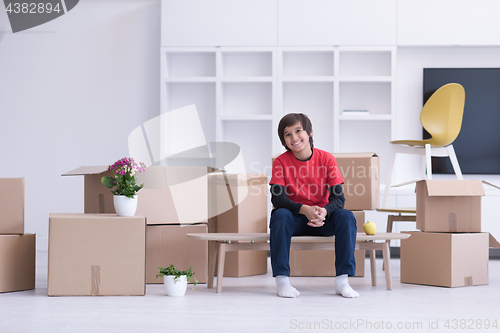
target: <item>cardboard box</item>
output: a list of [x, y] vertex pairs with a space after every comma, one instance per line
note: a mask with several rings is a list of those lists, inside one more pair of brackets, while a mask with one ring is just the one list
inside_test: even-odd
[[146, 283], [163, 283], [163, 278], [155, 278], [158, 271], [158, 266], [166, 267], [172, 264], [177, 268], [181, 270], [187, 270], [192, 265], [195, 276], [200, 283], [206, 283], [208, 280], [208, 246], [207, 241], [201, 241], [187, 238], [186, 234], [191, 233], [207, 233], [207, 224], [200, 224], [198, 225], [147, 225], [146, 248]]
[[5, 292], [28, 290], [35, 289], [35, 267], [36, 245], [36, 234], [24, 234], [22, 235], [0, 235], [0, 293]]
[[401, 242], [400, 256], [401, 264], [401, 282], [406, 283], [450, 287], [458, 287], [488, 284], [489, 233], [445, 233], [411, 232], [411, 236]]
[[379, 157], [374, 153], [336, 153], [333, 154], [336, 159], [342, 175], [344, 179], [344, 184], [343, 186], [345, 199], [346, 199], [344, 208], [354, 211], [367, 210], [371, 210], [379, 208], [380, 187], [380, 181], [379, 172], [380, 164]]
[[0, 234], [24, 234], [24, 216], [25, 184], [24, 178], [0, 178], [0, 186], [2, 190], [0, 194]]
[[[375, 153], [336, 153], [333, 154], [337, 161], [338, 166], [344, 179], [344, 184], [343, 186], [345, 199], [346, 199], [344, 208], [352, 211], [371, 210], [379, 208], [380, 187], [379, 168], [380, 163], [379, 158]], [[280, 155], [277, 155], [272, 158], [273, 163], [275, 158]]]
[[146, 216], [149, 224], [190, 224], [203, 222], [207, 222], [211, 216], [209, 216], [208, 199], [208, 175], [216, 170], [210, 167], [190, 166], [149, 166], [144, 173], [138, 175], [137, 184], [144, 184], [144, 188], [138, 192], [138, 206], [137, 213]]
[[111, 214], [50, 214], [49, 223], [48, 274], [48, 296], [83, 295], [145, 295], [146, 241], [146, 221], [144, 216], [121, 217]]
[[481, 197], [485, 194], [481, 180], [421, 180], [416, 183], [416, 228], [422, 231], [429, 232], [481, 232]]
[[[175, 224], [184, 223], [188, 224], [208, 221], [208, 193], [207, 174], [216, 170], [210, 167], [175, 167], [149, 166], [144, 173], [139, 174], [137, 184], [144, 184], [144, 188], [138, 192], [138, 205], [136, 215], [146, 216], [148, 224], [165, 224], [170, 223]], [[99, 213], [114, 214], [113, 193], [101, 183], [102, 176], [112, 176], [111, 172], [107, 170], [108, 166], [84, 166], [63, 174], [63, 176], [84, 175], [84, 195], [85, 199], [84, 208], [84, 213]]]
[[[267, 233], [267, 198], [268, 187], [266, 174], [238, 174], [214, 173], [209, 176], [209, 185], [210, 189], [209, 204], [219, 214], [214, 217], [215, 232], [232, 233]], [[234, 251], [226, 253], [224, 276], [231, 277], [240, 277], [267, 273], [267, 251]]]
[[109, 166], [82, 166], [74, 170], [66, 172], [61, 176], [69, 176], [84, 175], [84, 213], [89, 214], [95, 213], [106, 214], [116, 214], [113, 202], [113, 193], [101, 183], [101, 178], [105, 176], [112, 176], [112, 172], [107, 170]]
[[[327, 250], [295, 250], [290, 252], [290, 264], [291, 276], [336, 276], [335, 265], [335, 251]], [[355, 276], [360, 277], [364, 277], [365, 265], [365, 250], [358, 250], [355, 250], [356, 269]], [[365, 221], [365, 215], [364, 211], [352, 211], [356, 219], [358, 232], [363, 232], [362, 226]]]

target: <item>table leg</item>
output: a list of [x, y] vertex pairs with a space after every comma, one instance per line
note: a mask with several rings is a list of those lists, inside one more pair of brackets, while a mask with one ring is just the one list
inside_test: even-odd
[[390, 253], [389, 244], [388, 242], [384, 242], [380, 244], [382, 245], [382, 247], [383, 263], [384, 261], [385, 269], [385, 274], [386, 280], [387, 290], [392, 290], [392, 279], [390, 263]]
[[371, 273], [372, 286], [376, 286], [376, 255], [375, 250], [369, 250], [370, 261]]
[[219, 293], [222, 291], [222, 283], [224, 270], [225, 258], [225, 251], [226, 251], [225, 247], [226, 243], [218, 243], [218, 247], [217, 272], [217, 283], [216, 292]]
[[208, 244], [208, 251], [209, 255], [208, 260], [208, 277], [207, 288], [213, 288], [214, 284], [214, 279], [215, 271], [217, 260], [217, 242], [213, 241], [209, 241]]

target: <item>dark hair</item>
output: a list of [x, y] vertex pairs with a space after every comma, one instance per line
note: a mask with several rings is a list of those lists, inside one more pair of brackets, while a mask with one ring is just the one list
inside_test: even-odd
[[305, 114], [299, 113], [289, 113], [282, 118], [279, 123], [278, 128], [278, 135], [283, 146], [288, 150], [290, 150], [286, 145], [284, 135], [284, 131], [286, 127], [291, 126], [299, 122], [301, 123], [302, 127], [310, 137], [309, 142], [312, 149], [313, 147], [313, 139], [311, 135], [312, 133], [312, 125], [310, 120]]

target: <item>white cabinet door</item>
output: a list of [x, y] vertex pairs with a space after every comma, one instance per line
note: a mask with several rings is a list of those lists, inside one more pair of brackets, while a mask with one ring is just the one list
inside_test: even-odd
[[277, 42], [277, 0], [209, 0], [162, 0], [162, 22], [161, 45], [166, 46], [275, 46]]
[[396, 45], [396, 0], [298, 0], [279, 0], [278, 37], [278, 43], [282, 46], [343, 45], [347, 46], [356, 45]]
[[398, 46], [420, 45], [500, 45], [500, 21], [497, 16], [500, 11], [500, 1], [496, 0], [422, 0], [416, 1], [398, 0]]

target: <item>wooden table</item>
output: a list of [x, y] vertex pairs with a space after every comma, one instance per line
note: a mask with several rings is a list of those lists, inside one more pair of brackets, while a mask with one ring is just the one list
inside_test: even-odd
[[[250, 250], [269, 250], [269, 233], [193, 233], [186, 236], [197, 240], [209, 241], [209, 245], [212, 249], [208, 262], [208, 288], [213, 288], [215, 270], [217, 265], [217, 284], [216, 293], [222, 292], [222, 286], [225, 258], [225, 253], [229, 251]], [[378, 233], [374, 235], [367, 235], [363, 233], [357, 233], [356, 243], [356, 249], [366, 250], [370, 251], [371, 278], [373, 286], [376, 286], [376, 277], [375, 250], [381, 250], [385, 269], [386, 285], [388, 290], [392, 290], [392, 281], [391, 270], [389, 262], [390, 256], [389, 241], [395, 239], [407, 239], [411, 234], [389, 233]], [[334, 250], [335, 236], [328, 237], [316, 236], [293, 236], [291, 243], [291, 250]]]

